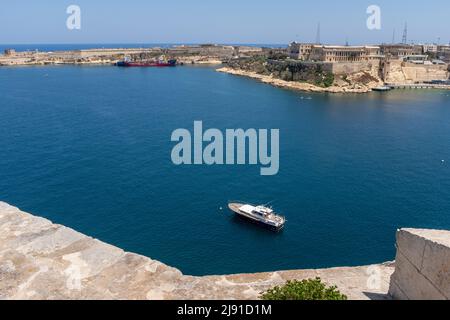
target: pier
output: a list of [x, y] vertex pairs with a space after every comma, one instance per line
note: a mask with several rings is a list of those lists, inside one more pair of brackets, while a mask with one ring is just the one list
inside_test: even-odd
[[386, 86], [392, 89], [448, 89], [446, 90], [450, 89], [450, 85], [442, 84], [428, 84], [422, 83], [424, 84], [389, 84]]

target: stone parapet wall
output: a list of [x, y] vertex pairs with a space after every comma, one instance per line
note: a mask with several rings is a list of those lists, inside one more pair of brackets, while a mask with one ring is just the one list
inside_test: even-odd
[[[149, 299], [153, 300], [172, 299], [257, 299], [261, 292], [292, 279], [301, 279], [320, 277], [328, 284], [335, 285], [350, 299], [386, 299], [389, 285], [389, 278], [393, 271], [392, 264], [384, 264], [369, 266], [308, 270], [281, 271], [234, 275], [205, 276], [201, 277], [184, 275], [177, 269], [143, 256], [125, 251], [60, 225], [54, 224], [46, 219], [34, 216], [0, 201], [0, 299]], [[372, 283], [373, 273], [376, 281]]]
[[420, 300], [424, 299], [435, 300], [450, 300], [450, 231], [410, 229], [402, 229], [397, 232], [397, 253], [395, 267], [395, 271], [391, 278], [389, 294], [395, 299], [408, 300]]
[[450, 231], [407, 229], [399, 230], [397, 234], [397, 259], [395, 264], [389, 263], [367, 266], [267, 272], [247, 274], [208, 276], [193, 276], [185, 275], [179, 270], [152, 259], [137, 254], [126, 252], [118, 248], [82, 234], [71, 229], [21, 211], [15, 207], [0, 201], [0, 299], [154, 299], [258, 299], [261, 292], [294, 279], [299, 280], [320, 277], [329, 285], [337, 285], [339, 290], [353, 300], [374, 299], [450, 299]]

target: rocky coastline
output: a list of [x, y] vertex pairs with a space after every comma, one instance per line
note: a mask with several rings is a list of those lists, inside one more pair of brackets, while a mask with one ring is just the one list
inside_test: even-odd
[[381, 85], [382, 83], [375, 81], [365, 84], [357, 84], [349, 85], [349, 83], [337, 85], [335, 84], [329, 87], [323, 87], [312, 84], [311, 83], [294, 81], [288, 81], [276, 78], [272, 75], [266, 75], [257, 73], [257, 72], [227, 67], [223, 67], [216, 70], [216, 71], [235, 75], [248, 77], [277, 87], [302, 91], [309, 92], [334, 93], [365, 93], [370, 92], [374, 88]]

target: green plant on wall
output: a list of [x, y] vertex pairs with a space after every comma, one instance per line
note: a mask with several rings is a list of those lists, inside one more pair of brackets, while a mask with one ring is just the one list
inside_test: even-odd
[[327, 287], [319, 277], [314, 279], [310, 279], [299, 281], [297, 280], [289, 281], [284, 285], [275, 287], [261, 294], [260, 298], [263, 300], [347, 300], [348, 297], [338, 291], [336, 286]]

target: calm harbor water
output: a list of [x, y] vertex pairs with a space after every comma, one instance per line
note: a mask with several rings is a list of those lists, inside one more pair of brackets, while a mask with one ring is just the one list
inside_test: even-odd
[[[363, 95], [335, 95], [302, 93], [275, 88], [252, 80], [219, 73], [208, 67], [182, 67], [163, 69], [138, 69], [64, 66], [60, 67], [36, 67], [0, 68], [0, 199], [23, 209], [125, 249], [145, 255], [181, 269], [184, 273], [197, 275], [370, 264], [394, 259], [395, 230], [400, 227], [450, 228], [450, 91], [396, 91]], [[260, 176], [258, 166], [174, 166], [170, 158], [171, 148], [170, 135], [175, 128], [192, 128], [194, 120], [202, 120], [206, 128], [280, 128], [280, 173], [270, 177]], [[264, 203], [269, 201], [289, 219], [285, 230], [278, 235], [237, 219], [224, 208], [231, 198]]]

